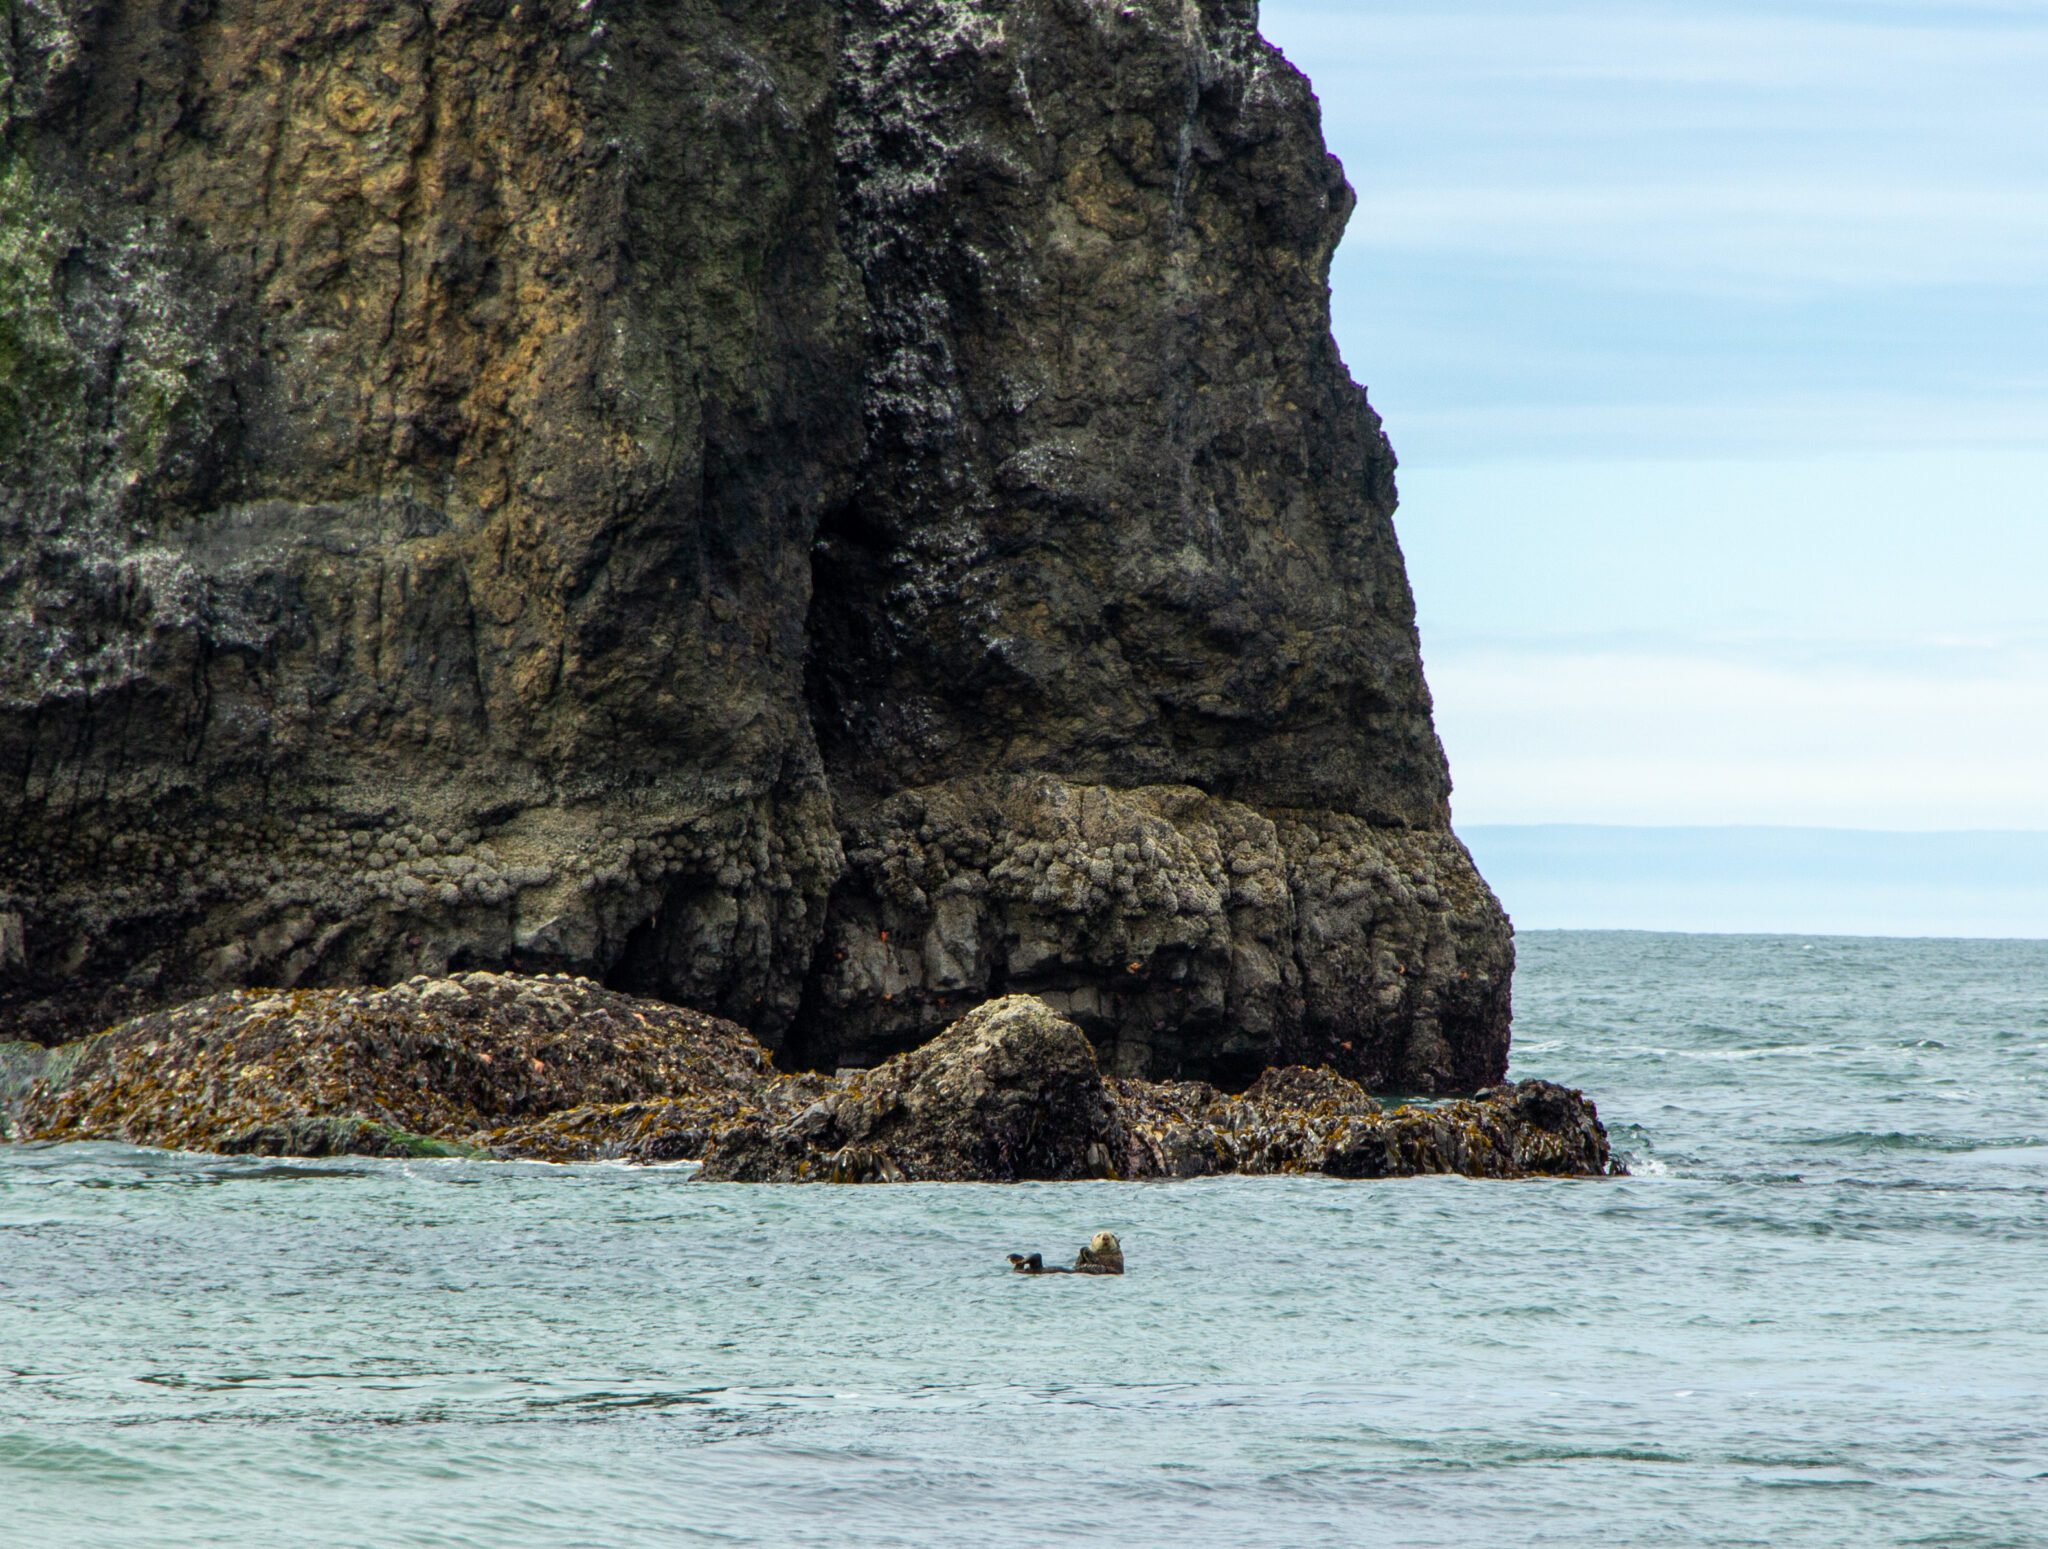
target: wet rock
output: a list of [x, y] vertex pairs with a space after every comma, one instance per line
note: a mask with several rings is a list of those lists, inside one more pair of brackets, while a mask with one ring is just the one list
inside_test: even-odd
[[1327, 1137], [1318, 1170], [1334, 1177], [1358, 1179], [1453, 1173], [1471, 1177], [1604, 1176], [1617, 1171], [1594, 1105], [1581, 1093], [1539, 1080], [1491, 1089], [1475, 1099], [1400, 1108], [1378, 1120], [1344, 1120]]
[[1580, 1093], [1540, 1081], [1500, 1087], [1470, 1099], [1405, 1104], [1389, 1112], [1360, 1086], [1326, 1068], [1289, 1067], [1269, 1072], [1239, 1097], [1199, 1084], [1115, 1083], [1133, 1142], [1126, 1175], [1187, 1178], [1218, 1174], [1320, 1173], [1356, 1179], [1448, 1173], [1477, 1177], [1606, 1176], [1614, 1169], [1606, 1135], [1593, 1104]]
[[482, 1159], [491, 1154], [479, 1148], [432, 1138], [358, 1118], [299, 1118], [258, 1126], [223, 1139], [214, 1147], [220, 1154], [313, 1158], [351, 1156], [387, 1159]]
[[469, 1138], [496, 1157], [561, 1163], [619, 1161], [640, 1165], [657, 1165], [702, 1159], [718, 1136], [736, 1128], [772, 1123], [789, 1118], [832, 1088], [828, 1079], [815, 1076], [785, 1078], [769, 1073], [756, 1083], [696, 1091], [683, 1096], [624, 1103], [581, 1105], [514, 1124], [482, 1130]]
[[1013, 995], [979, 1007], [929, 1044], [848, 1079], [782, 1125], [738, 1127], [722, 1136], [707, 1154], [702, 1176], [709, 1181], [976, 1181], [1067, 1180], [1110, 1175], [1128, 1143], [1120, 1113], [1104, 1083], [1093, 1049], [1080, 1029], [1034, 998]]
[[369, 991], [232, 992], [141, 1018], [60, 1050], [0, 1044], [0, 1103], [16, 1140], [103, 1140], [228, 1154], [409, 1157], [463, 1155], [565, 1162], [616, 1160], [647, 1164], [703, 1158], [703, 1179], [736, 1182], [992, 1182], [1319, 1172], [1362, 1179], [1457, 1171], [1471, 1176], [1600, 1175], [1610, 1170], [1606, 1135], [1582, 1094], [1537, 1081], [1388, 1113], [1356, 1083], [1326, 1067], [1271, 1070], [1240, 1096], [1200, 1082], [1162, 1083], [1106, 1078], [1084, 1031], [1035, 997], [1009, 996], [978, 1007], [927, 1044], [873, 1069], [834, 1076], [777, 1072], [761, 1044], [735, 1025], [563, 976], [533, 978], [475, 973]]
[[0, 1144], [13, 1140], [18, 1112], [28, 1092], [42, 1074], [49, 1052], [39, 1045], [16, 1041], [0, 1041]]
[[1592, 1104], [1579, 1093], [1538, 1081], [1498, 1088], [1471, 1099], [1405, 1104], [1389, 1113], [1357, 1083], [1326, 1067], [1272, 1069], [1240, 1096], [1200, 1082], [1161, 1083], [1100, 1077], [1092, 1049], [1076, 1027], [1032, 997], [1009, 997], [980, 1008], [925, 1048], [850, 1077], [783, 1122], [734, 1126], [713, 1145], [702, 1176], [721, 1181], [961, 1181], [1114, 1176], [1129, 1179], [1299, 1173], [1368, 1178], [1444, 1173], [1503, 1178], [1544, 1174], [1604, 1177], [1612, 1169], [1607, 1140]]
[[18, 1117], [22, 1139], [101, 1140], [192, 1150], [251, 1149], [274, 1155], [304, 1143], [324, 1155], [357, 1124], [448, 1142], [523, 1124], [570, 1109], [681, 1097], [706, 1108], [753, 1099], [779, 1082], [762, 1047], [745, 1030], [699, 1013], [620, 995], [583, 980], [471, 973], [448, 979], [419, 978], [384, 990], [227, 993], [143, 1017], [64, 1050], [62, 1073], [47, 1072], [28, 1089]]

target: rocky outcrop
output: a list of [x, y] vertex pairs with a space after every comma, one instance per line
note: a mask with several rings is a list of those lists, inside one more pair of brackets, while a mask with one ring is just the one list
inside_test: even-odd
[[231, 992], [133, 1020], [81, 1044], [60, 1072], [46, 1072], [20, 1105], [21, 1139], [114, 1140], [155, 1147], [237, 1153], [335, 1155], [362, 1139], [372, 1155], [392, 1154], [393, 1135], [489, 1145], [489, 1133], [575, 1108], [672, 1099], [696, 1112], [750, 1113], [756, 1095], [780, 1083], [763, 1046], [735, 1025], [658, 1002], [631, 999], [578, 979], [514, 977], [475, 972], [453, 979], [419, 979], [378, 991]]
[[712, 1181], [1057, 1181], [1114, 1176], [1130, 1145], [1120, 1114], [1104, 1083], [1093, 1049], [1083, 1031], [1032, 997], [1012, 996], [979, 1007], [930, 1043], [847, 1079], [836, 1089], [781, 1125], [736, 1127], [719, 1137], [706, 1155], [703, 1177]]
[[368, 984], [489, 967], [570, 971], [741, 1022], [791, 1061], [829, 1070], [913, 1049], [982, 998], [1031, 989], [1080, 1024], [1118, 1074], [1247, 1081], [1273, 1063], [1324, 1063], [1378, 1088], [1471, 1091], [1504, 1072], [1513, 948], [1505, 919], [1455, 838], [1392, 515], [1394, 456], [1328, 334], [1327, 265], [1353, 204], [1304, 80], [1257, 36], [1253, 0], [800, 0], [772, 5], [223, 0], [197, 9], [115, 0], [17, 0], [0, 35], [0, 1034], [51, 1042], [213, 988]]
[[653, 1163], [703, 1158], [702, 1180], [727, 1182], [991, 1182], [1320, 1172], [1339, 1177], [1605, 1175], [1612, 1164], [1596, 1110], [1579, 1094], [1538, 1081], [1497, 1089], [1473, 1099], [1385, 1110], [1358, 1085], [1324, 1067], [1271, 1070], [1240, 1097], [1203, 1084], [1106, 1079], [1084, 1031], [1035, 998], [1011, 996], [977, 1008], [929, 1043], [871, 1069], [836, 1077], [776, 1072], [764, 1047], [735, 1025], [565, 977], [527, 978], [478, 973], [367, 992], [228, 993], [139, 1019], [50, 1056], [21, 1060], [0, 1045], [0, 1088], [19, 1140], [99, 1140], [244, 1155], [498, 1158]]
[[419, 6], [402, 0], [231, 0], [201, 9], [23, 0], [0, 33], [7, 114], [0, 253], [12, 369], [0, 422], [0, 911], [22, 916], [27, 963], [0, 981], [8, 1022], [43, 1039], [206, 985], [371, 983], [469, 965], [577, 966], [776, 1030], [793, 1011], [841, 854], [803, 692], [812, 539], [822, 510], [845, 491], [860, 449], [855, 282], [836, 241], [835, 96], [840, 51], [830, 7]]
[[1184, 1178], [1226, 1173], [1321, 1173], [1352, 1179], [1456, 1173], [1475, 1177], [1604, 1176], [1614, 1167], [1594, 1106], [1575, 1092], [1538, 1080], [1489, 1090], [1475, 1099], [1385, 1109], [1361, 1087], [1328, 1068], [1285, 1067], [1269, 1071], [1240, 1097], [1205, 1084], [1104, 1080], [1087, 1037], [1039, 1000], [1015, 995], [978, 1008], [929, 1045], [852, 1076], [790, 1118], [730, 1127], [714, 1140], [700, 1176], [711, 1182], [897, 1182]]
[[812, 985], [788, 1052], [801, 1063], [870, 1062], [949, 1023], [963, 1007], [1004, 991], [1035, 994], [1086, 1029], [1115, 1073], [1170, 1078], [1198, 1074], [1241, 1087], [1274, 1063], [1329, 1062], [1376, 1089], [1472, 1091], [1505, 1069], [1513, 952], [1496, 904], [1449, 833], [1377, 828], [1347, 814], [1263, 811], [1182, 786], [1120, 789], [1015, 775], [903, 793], [848, 828], [848, 873], [835, 896]]

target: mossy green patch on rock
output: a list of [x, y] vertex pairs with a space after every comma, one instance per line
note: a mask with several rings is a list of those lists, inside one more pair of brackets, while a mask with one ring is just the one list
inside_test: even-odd
[[0, 165], [0, 466], [15, 457], [30, 439], [67, 436], [79, 411], [80, 367], [77, 351], [64, 325], [58, 268], [75, 241], [75, 213], [48, 195], [23, 160]]

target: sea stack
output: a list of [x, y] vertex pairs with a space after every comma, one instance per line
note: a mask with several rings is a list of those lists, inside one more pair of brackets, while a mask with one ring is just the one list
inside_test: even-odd
[[1456, 837], [1393, 517], [1395, 456], [1329, 335], [1328, 264], [1354, 205], [1306, 80], [1258, 35], [1253, 0], [786, 0], [778, 5], [225, 0], [202, 7], [36, 0], [0, 38], [0, 1035], [53, 1043], [192, 996], [243, 986], [357, 986], [481, 969], [571, 973], [741, 1023], [791, 1067], [864, 1066], [920, 1045], [985, 999], [1028, 992], [1087, 1033], [1109, 1075], [1246, 1084], [1274, 1064], [1320, 1065], [1378, 1090], [1477, 1091], [1505, 1073], [1513, 954], [1509, 924]]

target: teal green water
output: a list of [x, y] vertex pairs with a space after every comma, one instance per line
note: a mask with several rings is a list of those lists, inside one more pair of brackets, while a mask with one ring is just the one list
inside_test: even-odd
[[[695, 1184], [685, 1171], [472, 1164], [234, 1162], [95, 1147], [0, 1149], [0, 1543], [25, 1549], [189, 1545], [1037, 1545], [1078, 1534], [1140, 1545], [2044, 1545], [2048, 1523], [2048, 944], [1548, 934], [1524, 938], [1516, 1069], [1594, 1091], [1639, 1176], [1610, 1182], [1226, 1180], [1160, 1185], [772, 1189]], [[1132, 1267], [1124, 1279], [1020, 1279], [1002, 1261], [1011, 1248], [1065, 1254], [1100, 1226], [1120, 1232]]]

